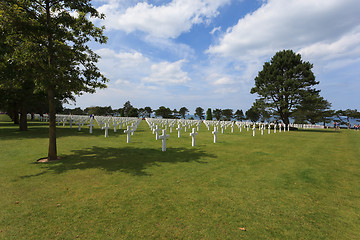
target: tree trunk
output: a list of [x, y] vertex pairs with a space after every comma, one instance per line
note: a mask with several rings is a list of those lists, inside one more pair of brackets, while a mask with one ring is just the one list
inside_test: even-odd
[[55, 100], [54, 87], [49, 85], [48, 90], [49, 112], [49, 143], [48, 156], [48, 160], [55, 160], [57, 159], [57, 155], [56, 136], [56, 111]]
[[19, 130], [22, 131], [27, 131], [27, 114], [26, 105], [26, 101], [27, 100], [23, 99], [20, 104], [20, 119]]
[[[50, 75], [48, 80], [49, 84], [47, 89], [48, 93], [49, 113], [49, 143], [48, 156], [48, 160], [57, 160], [57, 156], [56, 135], [56, 117], [55, 94], [55, 86], [52, 82], [51, 84], [52, 78], [51, 74], [48, 75]], [[50, 32], [48, 28], [49, 33], [48, 38], [48, 70], [50, 74], [52, 66], [53, 48], [53, 40], [51, 30]], [[50, 10], [51, 12], [50, 6], [50, 2], [51, 1], [47, 0], [45, 1], [46, 13], [46, 23], [47, 27], [51, 28], [51, 17]]]

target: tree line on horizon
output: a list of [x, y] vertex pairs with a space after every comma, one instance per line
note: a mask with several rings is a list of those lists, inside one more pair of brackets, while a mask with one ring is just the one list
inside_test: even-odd
[[[80, 115], [114, 116], [147, 118], [152, 116], [159, 117], [166, 119], [191, 119], [194, 117], [187, 117], [190, 113], [187, 107], [181, 107], [179, 110], [175, 109], [171, 110], [169, 107], [161, 106], [157, 109], [153, 109], [149, 106], [142, 108], [137, 108], [131, 105], [130, 101], [127, 101], [122, 108], [114, 109], [110, 106], [100, 107], [102, 106], [94, 106], [83, 109], [79, 107], [71, 109], [69, 108], [63, 108], [59, 113], [65, 114]], [[229, 121], [236, 120], [240, 121], [247, 120], [254, 122], [260, 121], [263, 122], [269, 122], [272, 120], [280, 120], [280, 118], [253, 106], [244, 112], [240, 108], [235, 111], [232, 109], [214, 109], [208, 108], [205, 114], [203, 107], [197, 107], [192, 115], [193, 115], [202, 120], [219, 120]], [[326, 114], [317, 115], [314, 113], [306, 119], [303, 115], [294, 114], [294, 122], [299, 124], [310, 123], [314, 124], [322, 122], [323, 124], [333, 121], [338, 121], [342, 124], [347, 124], [351, 118], [360, 119], [360, 112], [356, 109], [348, 109], [344, 110], [328, 110]], [[345, 116], [346, 121], [342, 120]]]

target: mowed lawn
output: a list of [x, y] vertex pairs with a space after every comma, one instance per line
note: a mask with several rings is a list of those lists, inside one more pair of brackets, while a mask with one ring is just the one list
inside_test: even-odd
[[161, 152], [161, 140], [156, 141], [147, 124], [143, 120], [128, 145], [123, 130], [117, 132], [109, 131], [109, 137], [105, 139], [103, 131], [96, 129], [91, 135], [85, 126], [79, 133], [76, 126], [72, 128], [59, 126], [57, 132], [58, 155], [63, 159], [49, 163], [36, 163], [36, 159], [47, 156], [48, 132], [46, 123], [30, 122], [28, 132], [20, 132], [4, 115], [0, 118], [0, 239], [360, 239], [360, 131], [309, 130], [285, 132], [260, 135], [257, 129], [255, 137], [244, 129], [240, 133], [237, 127], [232, 134], [229, 129], [218, 135], [218, 143], [214, 144], [212, 135], [203, 124], [196, 138], [196, 146], [192, 148], [189, 130], [178, 139], [176, 130], [171, 133], [166, 152]]

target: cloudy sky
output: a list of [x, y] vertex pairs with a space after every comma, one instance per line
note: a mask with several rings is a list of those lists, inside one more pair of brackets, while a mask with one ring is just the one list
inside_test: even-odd
[[331, 103], [334, 109], [360, 109], [360, 0], [175, 0], [158, 0], [146, 1], [124, 0], [93, 0], [93, 4], [98, 10], [106, 15], [106, 20], [95, 20], [97, 26], [105, 25], [106, 29], [105, 35], [109, 38], [107, 45], [90, 44], [102, 58], [98, 64], [103, 74], [109, 79], [108, 88], [91, 95], [86, 94], [77, 98], [76, 107], [103, 106], [121, 107], [128, 99], [137, 108], [149, 106], [155, 109], [163, 105], [172, 109], [186, 106], [193, 114], [195, 107], [210, 108], [227, 108], [248, 110], [257, 96], [249, 93], [254, 84], [254, 78], [261, 69], [265, 61], [269, 61], [276, 52], [285, 49], [290, 49], [301, 54], [303, 59], [314, 64], [313, 70], [320, 84], [315, 87], [321, 90], [321, 95]]

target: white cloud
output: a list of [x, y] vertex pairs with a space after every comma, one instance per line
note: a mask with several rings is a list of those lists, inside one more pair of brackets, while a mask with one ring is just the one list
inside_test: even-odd
[[116, 78], [119, 73], [123, 75], [130, 75], [137, 71], [135, 70], [140, 68], [145, 70], [150, 64], [150, 59], [146, 57], [141, 53], [136, 51], [122, 52], [116, 52], [113, 50], [107, 48], [103, 48], [96, 51], [101, 57], [98, 65], [102, 72], [110, 75], [106, 76], [109, 78]]
[[216, 31], [221, 31], [221, 26], [217, 27], [216, 27], [211, 30], [213, 31], [209, 31], [211, 32], [209, 33], [213, 35]]
[[151, 65], [151, 72], [150, 76], [145, 77], [142, 79], [144, 83], [148, 83], [163, 84], [167, 85], [168, 84], [184, 84], [190, 81], [190, 78], [187, 73], [182, 70], [182, 64], [186, 61], [184, 60], [178, 60], [180, 61], [173, 62], [173, 63], [165, 61]]
[[339, 39], [335, 41], [329, 42], [321, 41], [323, 42], [317, 42], [303, 48], [299, 51], [305, 58], [321, 60], [332, 60], [346, 57], [347, 58], [357, 58], [360, 54], [360, 26], [353, 31], [343, 36]]
[[259, 9], [239, 20], [236, 25], [228, 29], [216, 45], [211, 46], [208, 50], [209, 53], [231, 58], [243, 60], [265, 57], [273, 54], [277, 51], [284, 49], [292, 48], [296, 51], [314, 44], [331, 44], [339, 40], [339, 36], [343, 36], [351, 33], [360, 22], [359, 14], [360, 10], [360, 1], [356, 0], [319, 0], [315, 1], [311, 0], [270, 0], [265, 3]]
[[112, 1], [98, 8], [99, 12], [105, 13], [106, 17], [105, 24], [107, 28], [123, 30], [128, 33], [136, 31], [141, 31], [158, 38], [177, 38], [181, 33], [190, 31], [192, 25], [196, 24], [207, 23], [219, 13], [217, 9], [222, 6], [230, 2], [230, 0], [174, 0], [165, 5], [156, 6], [145, 2], [140, 2], [135, 5], [124, 10], [118, 2]]

